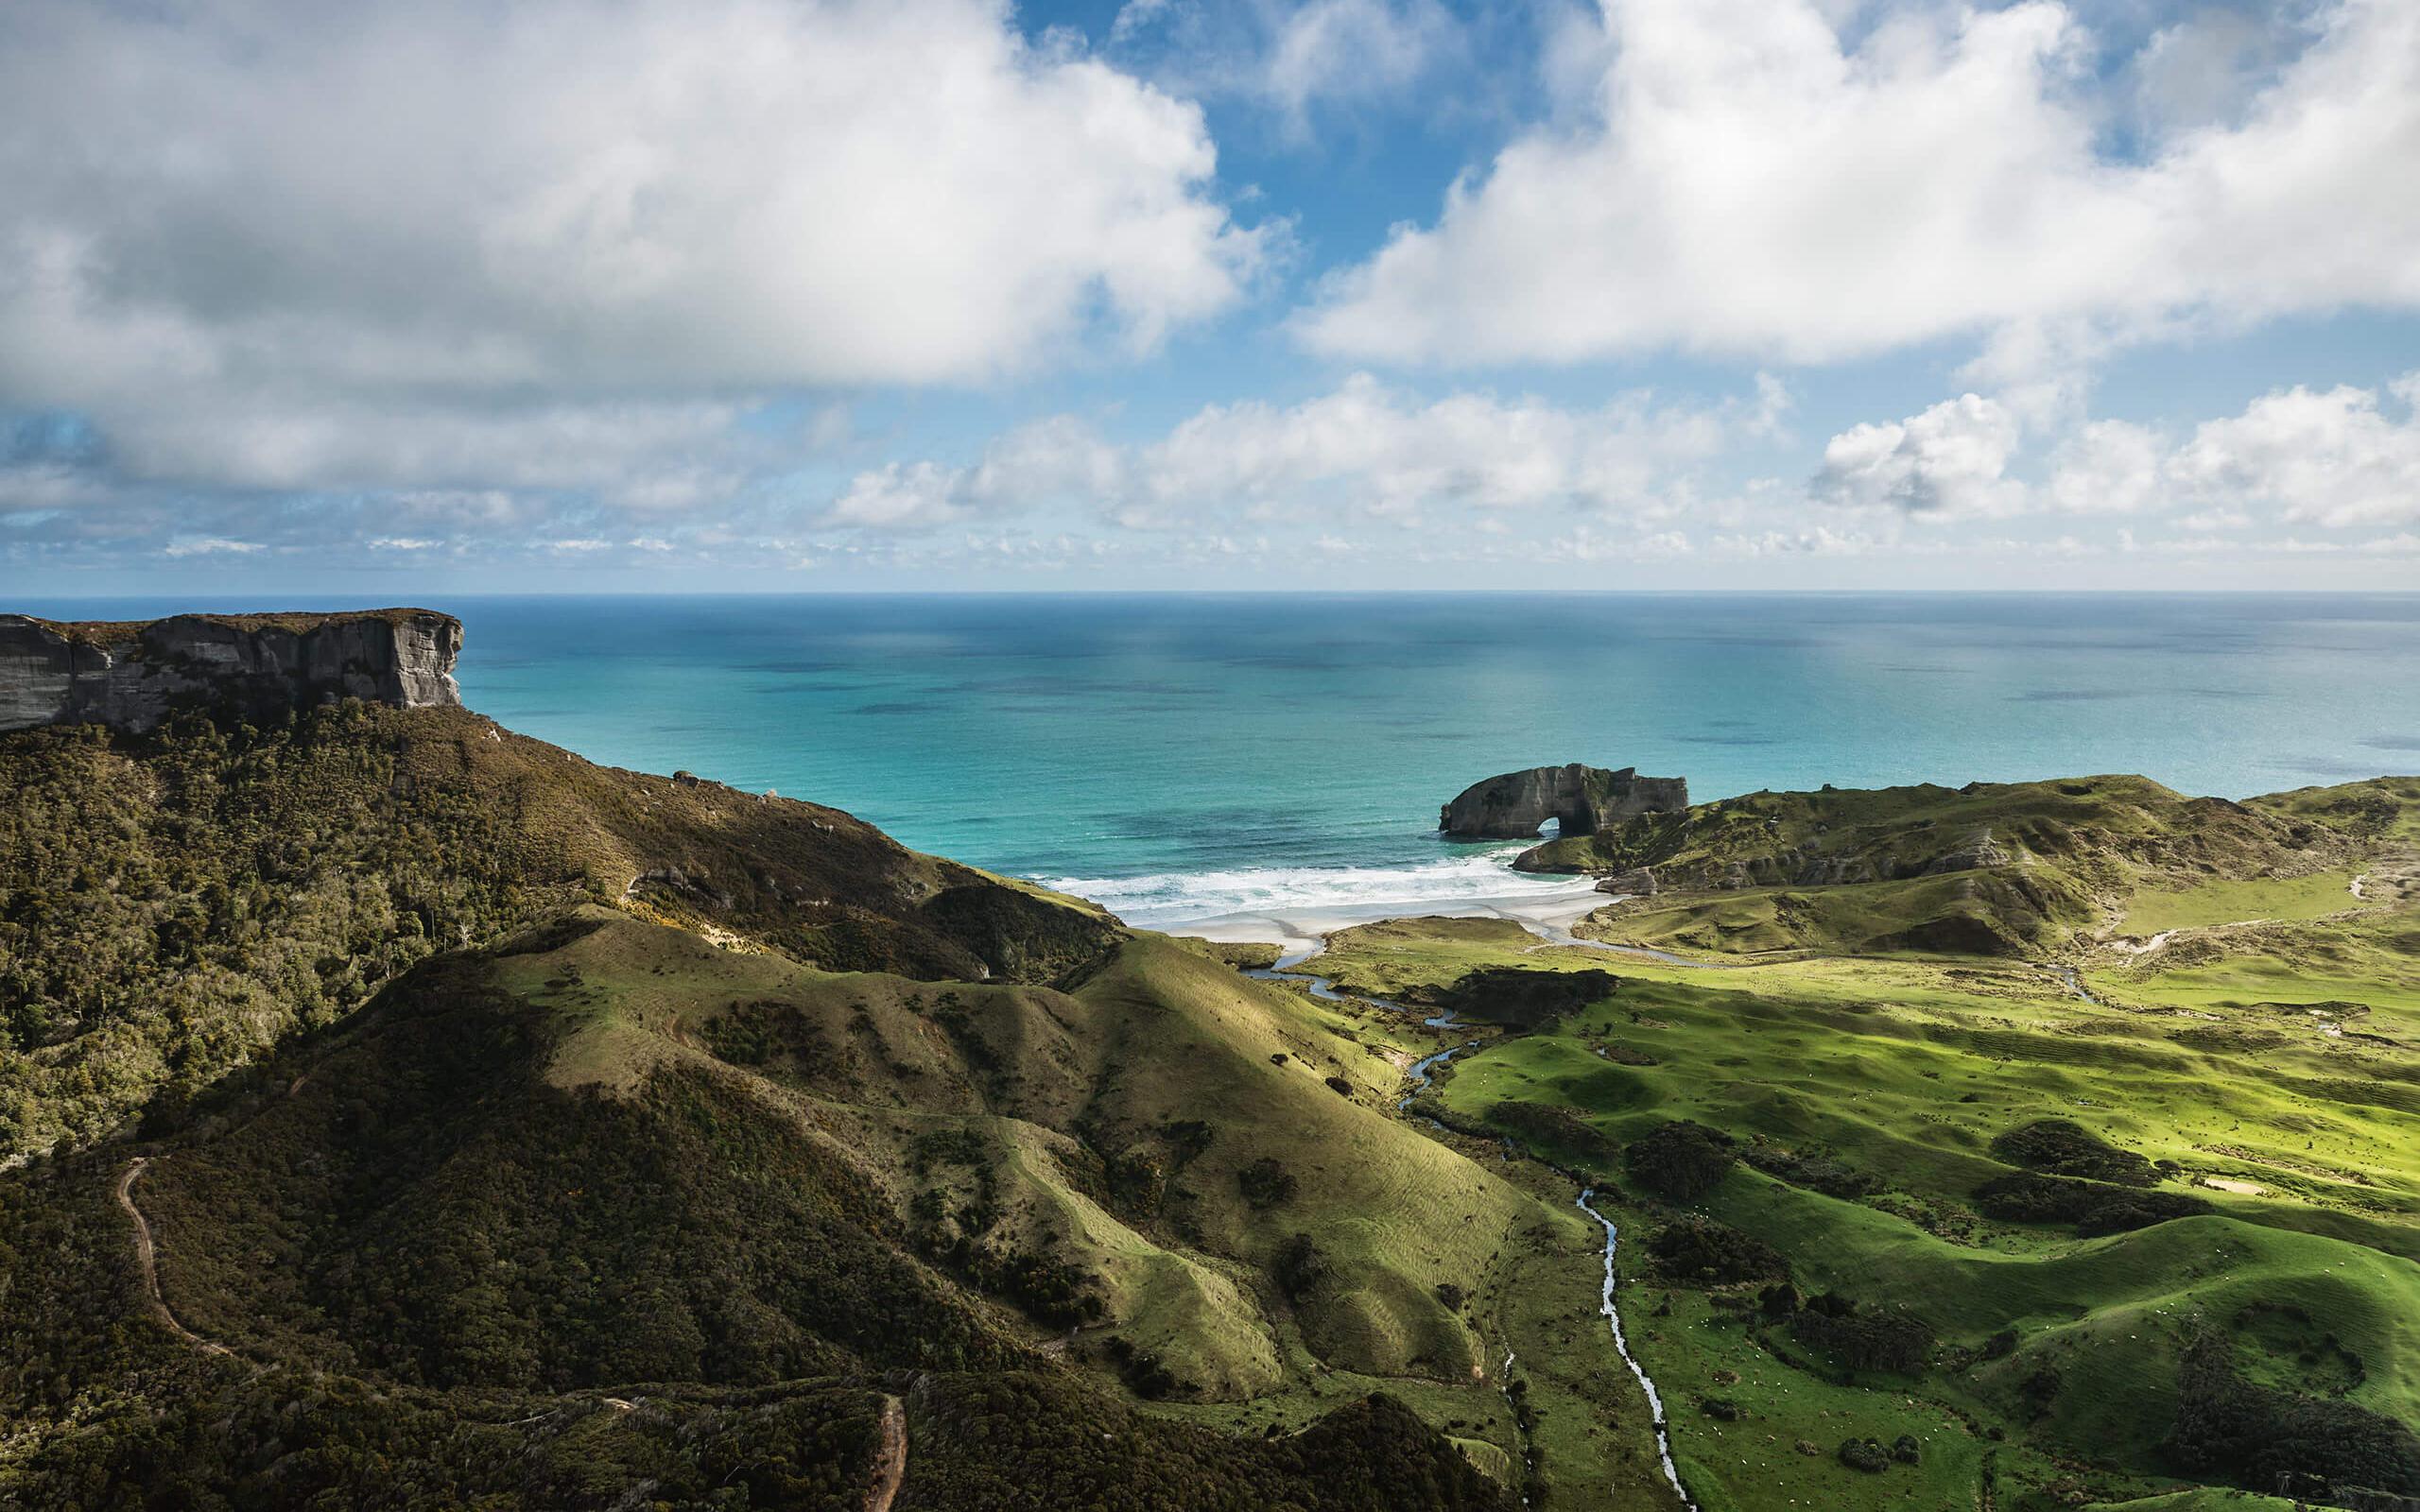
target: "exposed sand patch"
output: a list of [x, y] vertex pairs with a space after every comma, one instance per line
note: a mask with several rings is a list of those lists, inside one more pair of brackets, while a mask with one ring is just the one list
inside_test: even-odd
[[1193, 919], [1156, 919], [1147, 927], [1168, 934], [1193, 936], [1216, 941], [1274, 943], [1290, 952], [1313, 951], [1332, 932], [1390, 919], [1428, 918], [1495, 918], [1559, 931], [1616, 899], [1594, 889], [1593, 879], [1576, 878], [1569, 889], [1553, 893], [1474, 898], [1466, 895], [1354, 903], [1317, 904], [1253, 912], [1219, 914]]

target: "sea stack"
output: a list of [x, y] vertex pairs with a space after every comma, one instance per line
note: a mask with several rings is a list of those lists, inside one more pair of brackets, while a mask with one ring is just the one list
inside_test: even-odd
[[1586, 835], [1642, 814], [1684, 812], [1689, 804], [1685, 778], [1640, 777], [1634, 767], [1611, 770], [1572, 764], [1500, 774], [1470, 786], [1441, 809], [1440, 830], [1450, 837], [1476, 839], [1532, 839], [1547, 819], [1558, 820], [1562, 836]]
[[0, 731], [60, 724], [97, 723], [131, 732], [148, 731], [176, 708], [194, 706], [259, 719], [346, 696], [400, 707], [460, 707], [459, 691], [451, 674], [462, 643], [462, 627], [455, 617], [418, 608], [335, 613], [187, 614], [146, 622], [55, 622], [20, 614], [0, 614]]

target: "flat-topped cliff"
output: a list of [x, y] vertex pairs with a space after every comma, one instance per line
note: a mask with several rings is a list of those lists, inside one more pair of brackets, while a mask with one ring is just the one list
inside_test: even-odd
[[232, 709], [252, 715], [272, 714], [346, 696], [399, 707], [460, 706], [453, 670], [463, 639], [460, 622], [449, 615], [416, 608], [353, 612], [223, 615], [188, 614], [144, 622], [55, 622], [20, 614], [0, 614], [0, 731], [57, 724], [97, 723], [136, 732], [151, 730], [173, 709], [186, 703]]
[[1442, 808], [1439, 829], [1458, 838], [1532, 839], [1549, 817], [1558, 821], [1564, 836], [1585, 835], [1641, 814], [1683, 812], [1689, 806], [1685, 779], [1641, 777], [1632, 768], [1610, 770], [1573, 764], [1501, 774], [1472, 785]]

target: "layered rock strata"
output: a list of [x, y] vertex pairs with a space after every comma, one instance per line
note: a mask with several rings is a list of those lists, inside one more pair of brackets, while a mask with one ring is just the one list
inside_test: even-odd
[[0, 731], [57, 724], [97, 723], [136, 733], [151, 730], [178, 707], [198, 706], [260, 718], [341, 697], [354, 697], [399, 707], [460, 706], [453, 670], [463, 639], [459, 621], [427, 610], [395, 609], [357, 612], [233, 615], [187, 614], [146, 622], [55, 622], [20, 614], [0, 614]]

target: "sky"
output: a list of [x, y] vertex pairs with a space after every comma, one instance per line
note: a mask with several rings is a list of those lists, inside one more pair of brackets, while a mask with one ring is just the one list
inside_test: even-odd
[[1016, 7], [965, 0], [11, 0], [0, 9], [0, 589], [43, 594], [1236, 589], [2420, 589], [2420, 6], [2405, 1], [1951, 5], [1849, 0], [1117, 0]]

